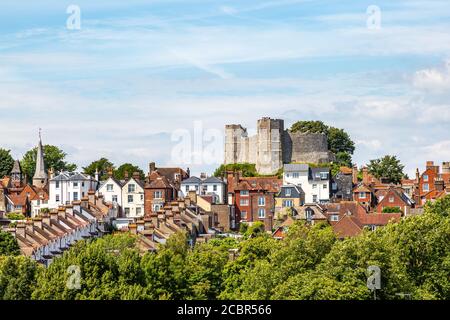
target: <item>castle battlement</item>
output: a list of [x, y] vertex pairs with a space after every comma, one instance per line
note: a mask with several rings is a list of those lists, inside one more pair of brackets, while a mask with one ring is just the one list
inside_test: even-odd
[[293, 133], [284, 129], [284, 120], [280, 119], [274, 119], [267, 117], [263, 117], [257, 121], [257, 134], [249, 137], [247, 133], [247, 129], [239, 125], [225, 125], [225, 164], [242, 163], [254, 163], [259, 174], [272, 174], [278, 171], [282, 167], [284, 163], [298, 162], [321, 163], [329, 162], [335, 160], [334, 156], [328, 149], [327, 135], [320, 133]]

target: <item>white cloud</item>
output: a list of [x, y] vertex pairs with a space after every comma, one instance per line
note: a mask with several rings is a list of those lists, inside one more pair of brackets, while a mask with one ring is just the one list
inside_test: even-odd
[[433, 92], [441, 92], [450, 89], [450, 59], [448, 59], [443, 67], [438, 69], [432, 68], [420, 70], [416, 72], [413, 78], [413, 85], [417, 88], [422, 89], [429, 90]]

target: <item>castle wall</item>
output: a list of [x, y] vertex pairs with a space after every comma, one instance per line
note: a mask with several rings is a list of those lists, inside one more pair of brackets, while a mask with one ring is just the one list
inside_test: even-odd
[[287, 130], [284, 130], [284, 121], [280, 119], [263, 118], [258, 121], [257, 134], [248, 138], [247, 130], [240, 125], [227, 125], [225, 129], [225, 164], [240, 163], [254, 163], [259, 174], [272, 174], [281, 169], [284, 163], [299, 162], [322, 163], [334, 161], [335, 157], [328, 149], [327, 135], [318, 133], [291, 133]]

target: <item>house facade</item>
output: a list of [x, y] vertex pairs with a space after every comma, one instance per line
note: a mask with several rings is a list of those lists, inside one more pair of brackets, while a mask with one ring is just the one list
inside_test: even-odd
[[283, 180], [283, 184], [286, 185], [290, 184], [299, 186], [304, 191], [306, 203], [326, 203], [330, 201], [330, 172], [329, 168], [315, 168], [311, 167], [307, 164], [285, 164], [284, 167]]
[[62, 205], [68, 204], [74, 201], [78, 201], [82, 198], [87, 195], [90, 190], [97, 190], [98, 181], [92, 177], [83, 173], [73, 172], [62, 172], [49, 180], [49, 208], [56, 208]]
[[220, 179], [215, 177], [206, 177], [200, 178], [192, 176], [187, 179], [182, 181], [180, 190], [182, 197], [186, 197], [189, 193], [189, 191], [195, 191], [198, 195], [207, 196], [211, 196], [213, 203], [218, 204], [223, 204], [225, 200], [226, 183]]
[[122, 188], [122, 202], [123, 216], [127, 218], [133, 218], [140, 217], [144, 216], [144, 184], [139, 177], [139, 172], [125, 182]]

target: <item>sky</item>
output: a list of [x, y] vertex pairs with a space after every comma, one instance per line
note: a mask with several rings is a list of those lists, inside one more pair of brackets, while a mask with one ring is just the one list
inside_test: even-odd
[[450, 161], [450, 2], [437, 0], [417, 1], [341, 0], [337, 1], [279, 0], [214, 1], [210, 0], [96, 0], [42, 0], [33, 2], [22, 0], [0, 0], [0, 147], [10, 149], [14, 158], [21, 158], [26, 151], [37, 144], [38, 129], [42, 128], [43, 143], [57, 145], [68, 154], [67, 159], [81, 168], [104, 156], [118, 165], [127, 162], [135, 163], [147, 172], [149, 162], [155, 161], [158, 166], [190, 167], [192, 173], [211, 172], [223, 161], [223, 134], [225, 124], [241, 124], [254, 133], [257, 119], [265, 116], [284, 119], [286, 129], [297, 120], [321, 120], [329, 125], [345, 129], [356, 143], [354, 161], [360, 166], [387, 154], [396, 155], [406, 167], [405, 171], [413, 177], [416, 167], [423, 169], [427, 160]]

